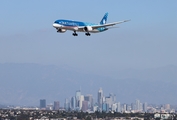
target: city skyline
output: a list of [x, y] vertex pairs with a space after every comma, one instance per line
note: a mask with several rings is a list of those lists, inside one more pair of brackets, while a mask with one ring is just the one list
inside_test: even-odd
[[[171, 107], [171, 105], [167, 103], [167, 104], [160, 105], [159, 108], [155, 105], [154, 107], [150, 104], [149, 106], [147, 102], [142, 102], [138, 99], [137, 98], [134, 102], [128, 103], [121, 103], [118, 101], [116, 101], [116, 95], [112, 93], [111, 93], [107, 96], [105, 96], [102, 88], [101, 87], [98, 91], [98, 95], [97, 98], [94, 98], [93, 99], [92, 94], [83, 95], [81, 91], [82, 90], [76, 90], [76, 95], [70, 98], [66, 98], [65, 101], [64, 105], [59, 107], [59, 105], [57, 110], [59, 110], [59, 108], [63, 110], [70, 111], [78, 111], [89, 112], [94, 112], [98, 111], [103, 112], [101, 111], [107, 112], [112, 111], [124, 113], [134, 113], [141, 112], [145, 113], [146, 112], [151, 113], [155, 113], [158, 111], [163, 112], [161, 113], [170, 112], [175, 112], [175, 108], [176, 110], [177, 108]], [[44, 110], [56, 110], [55, 107], [55, 100], [53, 105], [51, 104], [46, 106], [45, 109], [42, 107], [41, 106], [41, 101], [46, 101], [45, 99], [41, 99], [40, 102], [40, 109]], [[94, 99], [98, 100], [96, 101], [94, 101]], [[59, 101], [58, 102], [59, 104]]]

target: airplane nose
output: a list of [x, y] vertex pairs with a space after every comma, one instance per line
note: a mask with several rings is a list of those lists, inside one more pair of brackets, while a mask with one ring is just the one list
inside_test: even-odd
[[57, 28], [60, 27], [61, 27], [61, 25], [54, 23], [53, 22], [53, 27]]
[[56, 27], [56, 24], [54, 22], [53, 27]]

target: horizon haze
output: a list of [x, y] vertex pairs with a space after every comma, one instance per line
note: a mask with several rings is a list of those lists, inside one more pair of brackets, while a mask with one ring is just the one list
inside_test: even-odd
[[106, 75], [101, 75], [95, 74], [91, 72], [87, 72], [80, 70], [75, 70], [68, 68], [61, 67], [53, 65], [44, 65], [28, 63], [19, 64], [15, 63], [8, 63], [4, 64], [0, 64], [0, 78], [1, 82], [0, 87], [0, 104], [27, 105], [39, 105], [39, 99], [47, 99], [47, 104], [51, 104], [54, 101], [60, 101], [62, 107], [64, 102], [65, 98], [70, 98], [75, 95], [75, 92], [80, 89], [83, 95], [92, 94], [94, 98], [94, 102], [97, 102], [97, 94], [100, 87], [102, 88], [105, 96], [107, 96], [111, 93], [115, 94], [117, 102], [126, 103], [130, 103], [135, 101], [135, 99], [139, 99], [140, 101], [145, 102], [157, 104], [171, 104], [176, 105], [177, 98], [176, 96], [177, 92], [176, 89], [177, 81], [176, 83], [177, 75], [177, 66], [166, 66], [158, 68], [152, 68], [139, 70], [131, 69], [124, 70], [117, 72], [117, 77], [116, 79]]

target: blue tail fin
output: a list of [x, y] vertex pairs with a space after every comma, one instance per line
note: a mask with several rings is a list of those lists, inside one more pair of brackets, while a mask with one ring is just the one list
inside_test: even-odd
[[105, 13], [105, 14], [100, 23], [101, 24], [106, 24], [108, 15], [108, 13]]

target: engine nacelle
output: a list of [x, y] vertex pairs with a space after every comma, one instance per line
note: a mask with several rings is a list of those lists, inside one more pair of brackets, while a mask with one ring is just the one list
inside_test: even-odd
[[88, 32], [93, 30], [94, 29], [90, 26], [86, 26], [85, 28], [84, 26], [84, 31]]
[[62, 33], [66, 32], [68, 30], [64, 29], [58, 29], [57, 32]]

